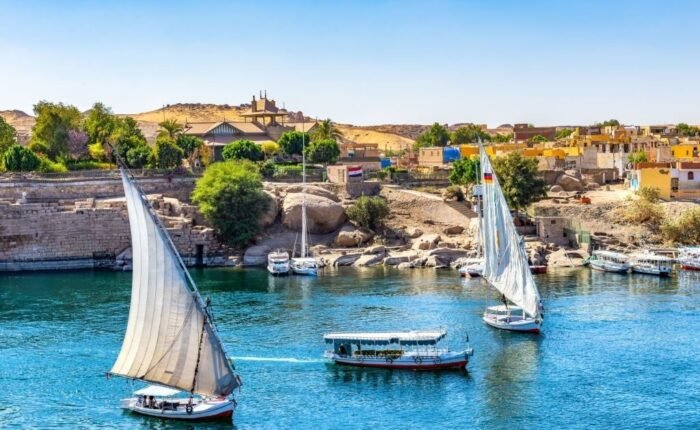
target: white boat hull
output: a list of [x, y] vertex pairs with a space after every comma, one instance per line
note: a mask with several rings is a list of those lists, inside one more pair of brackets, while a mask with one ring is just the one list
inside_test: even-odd
[[464, 266], [459, 269], [460, 277], [481, 277], [483, 273], [483, 263], [478, 265], [474, 265]]
[[297, 261], [293, 258], [291, 262], [291, 269], [293, 273], [297, 275], [310, 276], [318, 276], [318, 267], [314, 261], [312, 265], [307, 261], [303, 261], [306, 259], [300, 259]]
[[590, 263], [591, 268], [595, 270], [602, 271], [618, 273], [627, 273], [630, 267], [629, 264], [624, 264], [616, 263], [608, 261], [595, 260], [591, 260]]
[[483, 321], [488, 325], [498, 329], [517, 332], [532, 333], [540, 333], [541, 327], [541, 322], [530, 317], [519, 315], [497, 315], [486, 313], [483, 314]]
[[440, 354], [431, 355], [415, 354], [406, 354], [396, 358], [382, 357], [344, 356], [334, 354], [330, 357], [336, 364], [360, 367], [407, 370], [440, 370], [465, 368], [473, 352], [471, 348], [460, 352], [448, 352]]
[[122, 399], [122, 408], [131, 412], [152, 417], [190, 421], [199, 420], [232, 419], [236, 405], [234, 401], [226, 399], [220, 400], [208, 400], [193, 404], [191, 409], [191, 413], [188, 413], [187, 408], [188, 399], [180, 399], [179, 403], [175, 409], [153, 408], [149, 408], [138, 404], [138, 398]]
[[665, 268], [651, 267], [632, 265], [631, 270], [636, 273], [653, 275], [660, 276], [670, 276], [671, 272], [671, 268]]
[[273, 275], [274, 276], [285, 276], [289, 274], [290, 270], [290, 269], [289, 265], [268, 265], [267, 268], [269, 273]]

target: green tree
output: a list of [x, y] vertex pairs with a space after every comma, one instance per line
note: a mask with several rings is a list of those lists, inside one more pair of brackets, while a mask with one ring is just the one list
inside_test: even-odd
[[13, 126], [6, 122], [4, 118], [0, 116], [0, 153], [3, 153], [13, 145], [16, 143], [16, 131]]
[[556, 132], [555, 137], [556, 140], [564, 139], [570, 136], [574, 131], [575, 130], [569, 129], [561, 129]]
[[376, 196], [360, 196], [354, 204], [348, 207], [347, 211], [348, 218], [363, 227], [375, 230], [381, 226], [385, 218], [389, 215], [390, 211], [386, 202], [383, 198]]
[[691, 137], [700, 135], [700, 130], [698, 127], [692, 126], [687, 125], [689, 124], [684, 123], [680, 123], [676, 125], [676, 130], [679, 136]]
[[153, 153], [153, 165], [158, 168], [165, 169], [172, 169], [180, 166], [184, 157], [184, 153], [181, 148], [176, 145], [175, 140], [167, 137], [161, 136], [156, 139], [156, 144]]
[[280, 149], [280, 147], [277, 143], [270, 141], [266, 142], [264, 142], [260, 145], [262, 150], [266, 157], [270, 157], [275, 155], [275, 154], [279, 153]]
[[185, 157], [189, 158], [194, 152], [204, 144], [203, 140], [195, 136], [184, 134], [179, 134], [176, 139], [176, 144], [184, 151]]
[[9, 147], [3, 154], [3, 163], [6, 170], [11, 171], [32, 171], [37, 169], [41, 163], [41, 161], [37, 155], [31, 150], [15, 144]]
[[613, 126], [617, 127], [620, 126], [620, 122], [618, 120], [614, 119], [610, 119], [600, 123], [596, 123], [595, 125], [600, 127]]
[[456, 145], [481, 142], [487, 142], [492, 140], [492, 136], [477, 125], [470, 124], [465, 126], [460, 127], [451, 134], [451, 144]]
[[446, 128], [442, 125], [436, 122], [429, 129], [423, 133], [417, 138], [415, 146], [419, 148], [421, 147], [446, 146], [450, 140], [450, 134]]
[[496, 158], [492, 161], [495, 172], [508, 204], [512, 210], [520, 210], [525, 208], [538, 199], [546, 196], [546, 182], [538, 175], [538, 161], [534, 158], [528, 158], [524, 157], [518, 152], [512, 152], [505, 156]]
[[270, 197], [264, 192], [258, 168], [253, 162], [243, 160], [241, 161], [226, 161], [209, 165], [203, 175], [197, 182], [192, 197], [193, 201], [205, 217], [215, 228], [219, 237], [230, 246], [237, 247], [242, 247], [248, 244], [262, 229], [259, 221], [271, 204]]
[[480, 160], [476, 157], [473, 157], [456, 160], [452, 165], [452, 169], [449, 177], [450, 183], [457, 185], [467, 185], [476, 183], [480, 170]]
[[513, 139], [513, 134], [511, 133], [508, 133], [504, 134], [497, 134], [493, 136], [492, 136], [491, 142], [504, 143], [511, 142]]
[[57, 104], [41, 101], [34, 106], [34, 111], [36, 118], [36, 122], [32, 129], [32, 135], [29, 147], [36, 152], [43, 153], [52, 160], [68, 156], [68, 151], [69, 131], [73, 129], [79, 129], [81, 121], [81, 113], [76, 107], [59, 103]]
[[105, 106], [103, 103], [97, 102], [92, 107], [83, 121], [83, 130], [88, 134], [88, 144], [101, 143], [103, 145], [108, 142], [114, 131], [117, 124], [117, 119], [113, 114], [110, 108]]
[[297, 131], [284, 132], [277, 142], [280, 147], [286, 154], [291, 155], [301, 155], [302, 153], [303, 141], [306, 145], [310, 143], [310, 138], [309, 134]]
[[539, 135], [535, 135], [528, 139], [529, 142], [547, 142], [548, 140], [545, 136]]
[[331, 139], [326, 139], [322, 140], [319, 140], [306, 147], [306, 156], [309, 161], [313, 163], [331, 164], [336, 162], [340, 154], [340, 150], [336, 141]]
[[136, 168], [142, 168], [146, 166], [154, 155], [152, 150], [147, 143], [141, 143], [127, 150], [125, 160], [129, 167]]
[[642, 151], [638, 151], [638, 152], [629, 153], [627, 158], [629, 163], [633, 163], [634, 164], [638, 163], [647, 162], [648, 158], [646, 152]]
[[342, 132], [340, 130], [329, 118], [318, 123], [316, 127], [311, 134], [312, 140], [316, 141], [321, 140], [333, 140], [337, 141], [342, 139], [344, 137]]
[[229, 143], [222, 149], [222, 157], [224, 160], [245, 159], [252, 161], [259, 161], [263, 159], [263, 153], [260, 146], [249, 140], [240, 140]]
[[158, 135], [160, 137], [167, 137], [171, 139], [176, 139], [184, 130], [183, 125], [179, 123], [176, 119], [166, 119], [158, 124], [160, 128]]

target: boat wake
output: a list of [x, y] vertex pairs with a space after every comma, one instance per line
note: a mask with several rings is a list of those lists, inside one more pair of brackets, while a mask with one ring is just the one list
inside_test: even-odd
[[232, 360], [237, 361], [263, 362], [275, 362], [296, 363], [300, 364], [317, 363], [322, 363], [326, 361], [322, 359], [305, 359], [278, 357], [262, 357], [242, 356], [240, 357], [230, 357]]

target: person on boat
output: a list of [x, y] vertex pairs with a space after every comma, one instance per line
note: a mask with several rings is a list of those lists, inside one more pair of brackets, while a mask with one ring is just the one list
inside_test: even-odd
[[345, 345], [341, 344], [339, 348], [339, 355], [343, 356], [347, 355], [347, 349], [346, 351]]
[[508, 309], [508, 302], [504, 294], [501, 295], [501, 300], [503, 303], [506, 309]]

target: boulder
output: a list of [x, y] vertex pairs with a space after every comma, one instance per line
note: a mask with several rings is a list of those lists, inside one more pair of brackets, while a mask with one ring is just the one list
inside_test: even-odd
[[279, 213], [279, 204], [277, 199], [275, 195], [268, 191], [264, 191], [270, 198], [270, 204], [268, 209], [265, 213], [260, 220], [260, 225], [263, 227], [267, 227], [273, 224], [276, 220]]
[[243, 259], [243, 266], [252, 266], [265, 265], [267, 262], [267, 256], [271, 249], [268, 245], [255, 245], [250, 247], [245, 251]]
[[460, 258], [466, 257], [468, 254], [466, 250], [462, 249], [449, 248], [443, 247], [432, 249], [427, 253], [428, 257], [436, 257], [440, 260], [445, 264], [449, 264], [451, 262]]
[[[307, 223], [308, 232], [314, 234], [324, 234], [332, 232], [338, 229], [346, 220], [346, 215], [343, 206], [337, 202], [325, 197], [307, 194], [305, 198], [306, 203]], [[300, 193], [288, 193], [284, 200], [282, 210], [282, 218], [284, 226], [292, 230], [297, 231], [301, 231], [301, 218], [304, 195]]]
[[349, 266], [354, 264], [362, 255], [361, 253], [351, 253], [349, 254], [343, 254], [338, 256], [331, 261], [331, 265], [335, 267], [340, 266]]
[[429, 235], [424, 235], [418, 238], [413, 244], [412, 248], [415, 250], [428, 250], [436, 248], [437, 244], [439, 243], [441, 239], [440, 235], [434, 234], [427, 234]]
[[418, 257], [418, 253], [414, 251], [404, 251], [402, 252], [393, 254], [383, 259], [383, 264], [387, 266], [394, 266], [399, 265], [402, 263], [406, 263], [411, 261]]
[[378, 254], [374, 255], [370, 254], [365, 254], [360, 257], [354, 262], [354, 266], [364, 267], [373, 266], [377, 265], [382, 264], [383, 256], [382, 254]]
[[586, 190], [596, 190], [600, 188], [600, 186], [598, 183], [594, 182], [590, 182], [586, 184]]
[[376, 245], [368, 247], [364, 250], [363, 254], [368, 255], [372, 255], [379, 254], [384, 255], [386, 251], [386, 248], [382, 245]]
[[[312, 195], [327, 198], [336, 202], [340, 202], [341, 201], [340, 197], [336, 194], [330, 191], [318, 186], [310, 185], [306, 185], [306, 195]], [[299, 184], [294, 184], [288, 186], [286, 190], [287, 194], [297, 193], [301, 193], [303, 189], [303, 185]]]
[[413, 227], [409, 227], [405, 229], [406, 235], [410, 238], [416, 238], [420, 237], [423, 233], [421, 229]]
[[584, 188], [582, 182], [577, 178], [573, 176], [567, 175], [562, 175], [557, 181], [557, 185], [559, 185], [566, 191], [582, 191]]
[[357, 228], [351, 225], [346, 225], [341, 228], [336, 237], [334, 242], [337, 247], [351, 247], [360, 246], [361, 244], [369, 242], [374, 237], [373, 233], [366, 229], [362, 228]]
[[450, 266], [443, 261], [438, 256], [434, 255], [430, 255], [432, 256], [427, 257], [424, 264], [425, 267], [440, 268], [445, 268]]
[[452, 225], [454, 226], [449, 226], [444, 228], [442, 232], [447, 235], [455, 235], [460, 234], [464, 231], [464, 227], [459, 225]]
[[552, 192], [560, 192], [564, 191], [561, 185], [554, 185], [550, 187], [549, 191]]
[[398, 263], [397, 268], [402, 269], [408, 269], [416, 267], [411, 264], [413, 263], [407, 262], [403, 262], [399, 264]]

